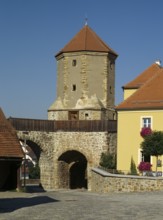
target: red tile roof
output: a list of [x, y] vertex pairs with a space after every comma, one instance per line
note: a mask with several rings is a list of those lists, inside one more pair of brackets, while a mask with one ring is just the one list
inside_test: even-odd
[[136, 89], [140, 87], [152, 77], [156, 74], [158, 70], [160, 70], [161, 67], [157, 64], [155, 63], [153, 64], [144, 71], [133, 80], [122, 87], [125, 89]]
[[112, 50], [107, 44], [103, 42], [99, 36], [87, 25], [85, 25], [75, 36], [58, 54], [56, 56], [60, 55], [61, 53], [68, 52], [85, 51], [86, 51], [105, 52], [110, 53], [116, 56], [118, 56], [117, 53]]
[[[126, 110], [151, 109], [163, 109], [163, 68], [159, 67], [161, 66], [156, 67], [157, 64], [153, 64], [153, 65], [140, 75], [134, 80], [131, 82], [137, 82], [137, 79], [144, 79], [146, 78], [142, 84], [142, 85], [138, 90], [125, 100], [116, 107], [117, 110]], [[145, 76], [149, 76], [147, 78], [141, 75], [145, 73]]]
[[23, 153], [21, 147], [21, 146], [17, 137], [15, 129], [11, 126], [10, 122], [6, 119], [4, 114], [1, 108], [0, 109], [0, 158], [21, 158], [23, 157]]

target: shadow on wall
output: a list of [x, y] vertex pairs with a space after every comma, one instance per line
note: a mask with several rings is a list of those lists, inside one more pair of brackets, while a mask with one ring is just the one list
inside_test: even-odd
[[85, 178], [86, 174], [85, 175], [86, 169], [87, 164], [82, 162], [79, 162], [79, 161], [75, 163], [71, 166], [69, 173], [70, 173], [70, 189], [83, 188], [87, 188], [87, 179]]

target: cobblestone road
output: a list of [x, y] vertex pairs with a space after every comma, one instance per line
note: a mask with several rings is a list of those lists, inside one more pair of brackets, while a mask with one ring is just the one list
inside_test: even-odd
[[163, 220], [163, 191], [159, 192], [133, 193], [116, 193], [104, 194], [92, 193], [87, 191], [75, 190], [67, 190], [69, 191], [59, 190], [61, 191], [49, 192], [21, 193], [13, 192], [0, 192], [0, 220], [37, 220], [35, 219], [44, 220], [111, 220], [118, 219], [125, 220]]

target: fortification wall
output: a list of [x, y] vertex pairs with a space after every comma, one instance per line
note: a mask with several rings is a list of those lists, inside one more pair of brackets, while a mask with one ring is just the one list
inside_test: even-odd
[[41, 178], [40, 182], [45, 189], [52, 189], [59, 188], [59, 184], [58, 179], [59, 179], [58, 164], [58, 160], [60, 156], [64, 153], [68, 151], [77, 151], [84, 155], [87, 161], [87, 171], [88, 185], [88, 189], [91, 190], [92, 175], [91, 170], [94, 167], [98, 166], [102, 152], [111, 151], [109, 152], [116, 153], [116, 145], [117, 135], [116, 133], [100, 132], [65, 132], [61, 131], [55, 132], [45, 132], [29, 131], [25, 138], [22, 132], [18, 132], [18, 137], [21, 139], [27, 138], [25, 139], [32, 141], [38, 145], [41, 149], [41, 153], [40, 157], [39, 164], [41, 171]]

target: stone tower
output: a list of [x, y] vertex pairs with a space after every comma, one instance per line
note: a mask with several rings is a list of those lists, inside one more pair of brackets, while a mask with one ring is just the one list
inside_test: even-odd
[[55, 57], [57, 61], [57, 95], [56, 99], [53, 103], [48, 110], [48, 120], [101, 120], [114, 119], [114, 108], [115, 86], [115, 61], [118, 55], [105, 43], [101, 40], [93, 30], [86, 24], [76, 35], [61, 51], [57, 53]]

